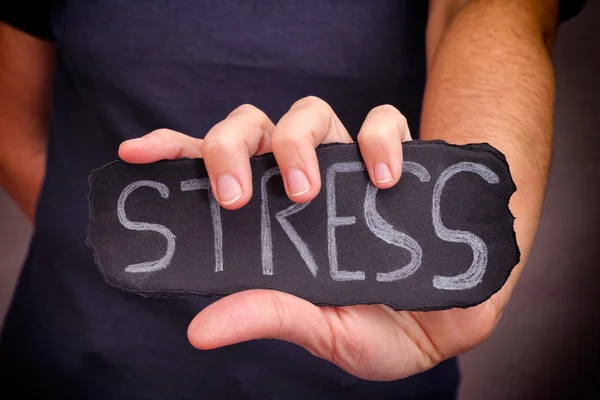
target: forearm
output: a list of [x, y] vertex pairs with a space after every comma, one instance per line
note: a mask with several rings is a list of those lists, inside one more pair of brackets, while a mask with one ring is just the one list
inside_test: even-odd
[[54, 48], [52, 44], [42, 41], [5, 24], [0, 23], [0, 186], [4, 187], [30, 220], [33, 220], [35, 206], [45, 171], [47, 126], [49, 119]]
[[515, 229], [523, 258], [500, 296], [496, 297], [500, 308], [504, 305], [529, 253], [537, 227], [544, 196], [551, 155], [554, 93], [554, 78], [549, 49], [552, 43], [556, 26], [556, 5], [548, 1], [515, 2], [480, 1], [468, 3], [455, 13], [442, 33], [439, 26], [428, 26], [428, 66], [429, 74], [424, 101], [421, 134], [422, 140], [441, 139], [454, 144], [488, 142], [506, 155], [517, 189], [510, 202], [510, 207], [515, 217]]
[[[29, 115], [25, 112], [23, 107], [17, 108], [13, 105], [7, 103], [11, 101], [0, 94], [0, 185], [6, 190], [30, 221], [33, 221], [35, 206], [45, 171], [46, 149], [46, 120]], [[0, 77], [0, 81], [5, 79]]]
[[33, 221], [35, 208], [45, 171], [45, 163], [46, 155], [44, 150], [32, 151], [28, 149], [19, 148], [11, 143], [4, 141], [3, 146], [8, 146], [0, 153], [0, 185], [6, 190], [30, 221]]

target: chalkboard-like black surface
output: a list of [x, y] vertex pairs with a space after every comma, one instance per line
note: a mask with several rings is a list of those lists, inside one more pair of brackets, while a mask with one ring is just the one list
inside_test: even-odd
[[219, 207], [212, 197], [205, 167], [201, 159], [186, 159], [137, 165], [116, 161], [94, 171], [90, 177], [90, 222], [88, 239], [100, 271], [109, 285], [146, 296], [222, 295], [253, 288], [275, 289], [288, 292], [318, 304], [337, 305], [384, 303], [398, 310], [431, 310], [473, 306], [485, 300], [502, 287], [520, 256], [513, 229], [513, 218], [507, 204], [515, 188], [504, 156], [488, 144], [455, 146], [440, 141], [404, 143], [404, 170], [399, 184], [388, 190], [378, 190], [370, 184], [356, 144], [321, 145], [317, 150], [323, 184], [320, 194], [310, 203], [295, 204], [286, 197], [274, 157], [270, 154], [252, 158], [254, 196], [248, 205], [233, 212]]

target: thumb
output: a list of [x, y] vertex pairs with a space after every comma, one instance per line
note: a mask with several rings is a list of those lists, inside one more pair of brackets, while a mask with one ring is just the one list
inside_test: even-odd
[[249, 290], [227, 296], [208, 306], [197, 315], [190, 324], [188, 330], [188, 339], [195, 348], [206, 350], [255, 339], [268, 338], [282, 339], [299, 345], [316, 355], [322, 357], [327, 354], [332, 342], [332, 334], [325, 316], [319, 307], [295, 296], [281, 292], [269, 290]]
[[195, 317], [188, 328], [188, 339], [193, 346], [199, 349], [206, 350], [255, 339], [272, 338], [284, 340], [301, 346], [314, 355], [334, 363], [346, 371], [363, 379], [380, 380], [389, 380], [402, 378], [431, 367], [440, 361], [425, 354], [423, 350], [430, 350], [418, 324], [408, 313], [398, 313], [384, 305], [362, 305], [335, 308], [325, 307], [321, 308], [290, 294], [269, 290], [250, 290], [230, 295], [208, 306]]

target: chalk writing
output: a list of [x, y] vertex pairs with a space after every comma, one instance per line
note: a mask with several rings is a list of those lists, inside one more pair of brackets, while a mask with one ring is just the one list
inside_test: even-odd
[[[482, 281], [488, 261], [488, 249], [483, 240], [472, 232], [448, 229], [443, 225], [441, 217], [441, 199], [444, 187], [450, 178], [461, 172], [470, 172], [480, 175], [487, 183], [494, 184], [499, 183], [499, 177], [484, 165], [471, 162], [460, 162], [445, 169], [435, 183], [432, 200], [432, 220], [435, 233], [443, 241], [469, 244], [473, 253], [473, 260], [466, 272], [455, 276], [433, 276], [433, 287], [442, 290], [463, 290], [472, 288]], [[363, 214], [367, 226], [374, 235], [385, 242], [407, 250], [412, 258], [408, 264], [389, 272], [376, 272], [376, 282], [392, 282], [407, 278], [416, 272], [422, 263], [423, 251], [419, 243], [409, 235], [396, 229], [377, 212], [376, 201], [378, 189], [369, 182], [367, 186], [363, 206]], [[330, 276], [335, 281], [358, 281], [365, 280], [365, 271], [340, 270], [338, 258], [338, 246], [336, 238], [336, 228], [356, 224], [356, 216], [338, 216], [336, 200], [336, 174], [364, 172], [366, 168], [363, 162], [341, 162], [330, 165], [326, 174], [327, 242]], [[117, 207], [117, 212], [120, 223], [127, 229], [138, 231], [152, 231], [162, 234], [167, 240], [167, 249], [165, 255], [158, 260], [127, 265], [124, 270], [131, 273], [154, 272], [168, 267], [175, 252], [175, 236], [165, 225], [131, 221], [127, 217], [125, 211], [125, 202], [132, 192], [141, 187], [148, 187], [156, 189], [164, 199], [169, 199], [169, 188], [162, 183], [148, 180], [140, 180], [127, 185], [119, 196]], [[281, 175], [278, 167], [267, 169], [260, 179], [261, 217], [261, 254], [263, 275], [273, 275], [273, 241], [267, 184], [271, 178]], [[182, 180], [179, 186], [182, 192], [206, 190], [209, 199], [214, 237], [215, 272], [223, 272], [223, 232], [220, 208], [212, 193], [209, 178]], [[308, 208], [311, 202], [300, 204], [294, 203], [285, 209], [274, 214], [275, 218], [297, 250], [313, 277], [317, 276], [318, 268], [311, 250], [287, 218]], [[424, 184], [432, 179], [426, 168], [416, 162], [404, 161], [403, 171], [414, 175]]]
[[343, 163], [336, 163], [330, 166], [327, 171], [326, 181], [327, 199], [327, 224], [328, 254], [330, 265], [330, 273], [333, 280], [338, 281], [365, 280], [365, 273], [362, 271], [349, 271], [339, 270], [338, 261], [337, 240], [336, 242], [335, 231], [336, 227], [352, 225], [356, 223], [356, 216], [347, 216], [343, 217], [337, 216], [336, 205], [336, 197], [335, 176], [339, 173], [348, 173], [364, 171], [366, 166], [361, 162], [345, 162]]
[[167, 199], [169, 196], [169, 190], [167, 186], [155, 181], [143, 180], [132, 183], [125, 187], [118, 199], [117, 212], [120, 223], [127, 229], [138, 231], [154, 231], [163, 235], [167, 240], [167, 248], [166, 253], [160, 260], [150, 261], [129, 265], [124, 270], [132, 273], [151, 272], [166, 268], [169, 264], [175, 252], [175, 235], [169, 229], [162, 225], [143, 222], [135, 222], [128, 219], [125, 212], [125, 203], [129, 195], [137, 189], [144, 186], [153, 188], [157, 190], [163, 198]]
[[357, 144], [331, 144], [317, 147], [318, 167], [324, 185], [311, 202], [295, 203], [287, 196], [275, 157], [271, 153], [251, 158], [252, 182], [255, 194], [245, 206], [237, 210], [222, 209], [214, 197], [206, 167], [202, 159], [167, 160], [149, 164], [133, 165], [122, 162], [113, 162], [93, 172], [90, 178], [90, 223], [87, 242], [106, 281], [116, 287], [145, 296], [224, 295], [250, 289], [278, 290], [295, 295], [319, 305], [338, 306], [381, 303], [398, 310], [426, 311], [470, 306], [481, 303], [499, 290], [520, 258], [508, 202], [515, 189], [504, 155], [485, 143], [457, 146], [440, 142], [411, 141], [403, 145], [403, 175], [398, 184], [388, 189], [379, 189], [372, 184]]
[[487, 182], [491, 184], [497, 184], [499, 180], [498, 176], [488, 168], [481, 164], [470, 162], [462, 162], [453, 165], [445, 169], [438, 179], [434, 187], [432, 213], [434, 230], [438, 237], [445, 241], [457, 243], [466, 243], [472, 248], [473, 254], [473, 260], [471, 265], [465, 273], [453, 277], [441, 276], [435, 276], [433, 279], [433, 286], [438, 289], [455, 290], [463, 290], [472, 288], [480, 283], [485, 271], [488, 261], [488, 252], [487, 247], [481, 238], [471, 232], [456, 230], [451, 230], [445, 227], [442, 222], [440, 206], [442, 193], [444, 187], [448, 180], [454, 175], [461, 172], [471, 172], [479, 175]]
[[213, 194], [211, 188], [209, 178], [204, 178], [202, 179], [196, 179], [181, 181], [180, 185], [181, 191], [207, 190], [209, 199], [214, 236], [215, 269], [215, 272], [223, 271], [223, 235], [220, 211], [220, 207]]
[[[370, 183], [368, 185], [364, 203], [364, 214], [367, 225], [372, 232], [378, 237], [388, 243], [408, 250], [411, 255], [411, 261], [405, 266], [391, 272], [384, 273], [378, 272], [376, 276], [376, 280], [382, 282], [390, 282], [405, 278], [411, 275], [420, 267], [423, 253], [421, 246], [411, 237], [404, 233], [396, 230], [387, 222], [381, 217], [376, 208], [376, 196], [378, 189]], [[417, 163], [404, 161], [403, 164], [403, 173], [411, 173], [418, 177], [421, 182], [428, 182], [430, 179], [430, 174], [424, 167]]]
[[[267, 170], [263, 175], [261, 179], [261, 242], [263, 273], [265, 275], [273, 275], [273, 250], [272, 237], [267, 190], [267, 183], [270, 178], [281, 174], [278, 167]], [[287, 218], [305, 209], [310, 203], [310, 202], [299, 204], [294, 204], [282, 211], [276, 213], [276, 218], [289, 238], [292, 242], [306, 264], [312, 275], [316, 277], [318, 269], [313, 256], [307, 245], [300, 237]]]

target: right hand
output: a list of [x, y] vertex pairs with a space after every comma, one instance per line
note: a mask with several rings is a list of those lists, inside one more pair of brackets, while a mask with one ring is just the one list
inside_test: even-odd
[[[489, 334], [497, 319], [497, 311], [491, 301], [466, 310], [458, 309], [435, 312], [397, 312], [385, 305], [378, 304], [341, 307], [319, 307], [293, 295], [273, 290], [249, 290], [230, 295], [218, 300], [199, 312], [188, 328], [188, 338], [193, 346], [206, 350], [260, 338], [274, 338], [296, 343], [316, 355], [361, 378], [375, 380], [390, 380], [402, 378], [430, 368], [442, 360], [471, 348]], [[182, 157], [204, 158], [215, 197], [224, 208], [235, 209], [244, 206], [252, 196], [252, 183], [249, 157], [272, 151], [280, 168], [288, 197], [295, 202], [309, 202], [319, 193], [321, 181], [315, 149], [320, 143], [351, 142], [350, 136], [329, 105], [317, 98], [306, 98], [294, 104], [275, 126], [264, 113], [252, 106], [240, 106], [223, 121], [213, 127], [203, 141], [169, 130], [154, 131], [140, 140], [126, 141], [118, 152], [126, 162], [143, 163]], [[402, 162], [402, 142], [410, 139], [406, 119], [392, 106], [381, 106], [372, 110], [367, 117], [359, 134], [360, 149], [373, 184], [382, 190], [395, 185], [400, 177]]]
[[[252, 174], [249, 158], [256, 155], [273, 152], [281, 171], [287, 195], [293, 201], [301, 203], [312, 200], [320, 192], [321, 180], [315, 148], [320, 144], [339, 142], [350, 143], [352, 139], [341, 122], [327, 103], [315, 97], [308, 97], [297, 101], [276, 125], [261, 111], [252, 105], [241, 105], [210, 130], [204, 139], [197, 139], [178, 132], [166, 129], [159, 129], [140, 138], [127, 141], [120, 146], [119, 155], [124, 161], [131, 163], [149, 163], [164, 159], [174, 159], [184, 157], [204, 159], [214, 195], [221, 206], [228, 209], [237, 209], [247, 204], [252, 195]], [[368, 115], [358, 136], [362, 155], [374, 185], [381, 189], [392, 187], [399, 181], [402, 165], [402, 142], [411, 139], [405, 117], [392, 106], [381, 106], [373, 109]]]

